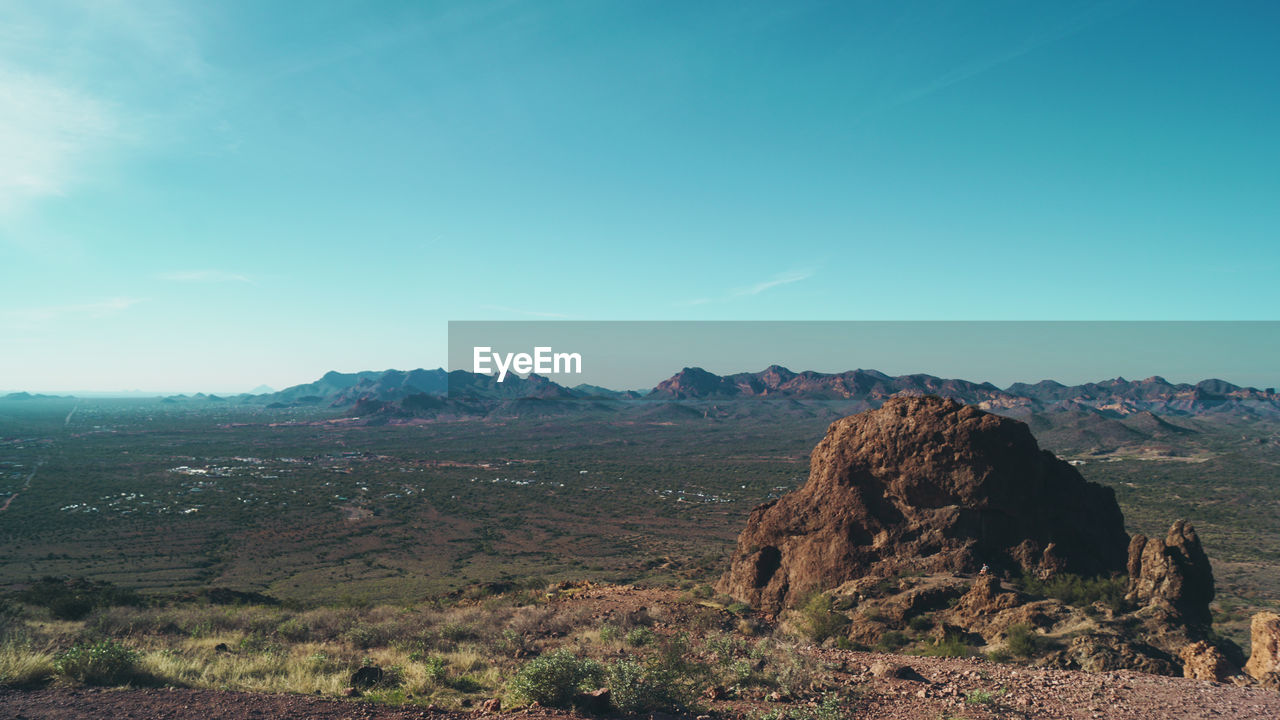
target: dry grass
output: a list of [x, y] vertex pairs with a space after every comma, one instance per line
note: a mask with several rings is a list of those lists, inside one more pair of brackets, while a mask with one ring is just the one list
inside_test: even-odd
[[46, 684], [54, 675], [54, 653], [48, 649], [38, 649], [14, 643], [6, 643], [0, 647], [0, 686], [21, 687], [31, 687]]
[[[20, 623], [24, 645], [6, 647], [0, 657], [0, 682], [14, 686], [71, 681], [57, 676], [53, 663], [58, 653], [76, 644], [111, 639], [137, 652], [136, 682], [216, 690], [337, 695], [350, 685], [352, 674], [364, 665], [376, 665], [384, 671], [384, 683], [364, 693], [372, 701], [460, 707], [463, 701], [502, 696], [511, 678], [529, 660], [559, 648], [608, 666], [621, 662], [663, 677], [672, 673], [660, 661], [674, 641], [707, 678], [680, 675], [678, 684], [721, 685], [760, 695], [765, 685], [793, 692], [812, 684], [814, 668], [774, 639], [733, 635], [733, 617], [717, 619], [718, 628], [702, 632], [701, 612], [724, 614], [718, 610], [646, 600], [642, 607], [615, 604], [606, 619], [592, 602], [547, 600], [540, 592], [537, 601], [525, 596], [449, 606], [433, 603], [414, 607], [324, 608], [302, 610], [273, 606], [220, 606], [194, 603], [155, 607], [120, 607], [97, 610], [82, 621], [52, 621], [35, 609], [28, 609]], [[770, 656], [763, 672], [752, 668], [765, 655]], [[648, 639], [640, 644], [628, 636], [641, 633]], [[688, 641], [680, 634], [692, 630]]]

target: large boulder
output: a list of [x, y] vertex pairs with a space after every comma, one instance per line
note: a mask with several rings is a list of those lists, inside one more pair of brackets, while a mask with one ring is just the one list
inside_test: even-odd
[[1192, 525], [1184, 520], [1178, 520], [1172, 526], [1164, 540], [1135, 535], [1129, 545], [1127, 567], [1129, 578], [1126, 600], [1136, 605], [1158, 607], [1180, 615], [1182, 621], [1189, 624], [1208, 625], [1212, 622], [1209, 606], [1215, 594], [1214, 581], [1209, 560]]
[[1084, 480], [1071, 465], [1040, 449], [1024, 423], [934, 396], [893, 398], [877, 409], [835, 421], [812, 453], [809, 481], [801, 488], [772, 503], [754, 509], [740, 538], [730, 568], [716, 586], [722, 592], [771, 612], [794, 605], [807, 594], [865, 576], [887, 577], [900, 572], [972, 572], [987, 563], [996, 571], [1097, 575], [1124, 571], [1129, 540], [1112, 490]]
[[1182, 662], [1184, 677], [1219, 682], [1224, 682], [1239, 673], [1238, 666], [1233, 665], [1222, 651], [1217, 647], [1206, 641], [1201, 640], [1187, 645], [1179, 653], [1179, 657]]
[[1244, 667], [1245, 672], [1260, 683], [1270, 687], [1280, 685], [1280, 615], [1268, 612], [1254, 614], [1251, 623], [1252, 648], [1248, 661]]

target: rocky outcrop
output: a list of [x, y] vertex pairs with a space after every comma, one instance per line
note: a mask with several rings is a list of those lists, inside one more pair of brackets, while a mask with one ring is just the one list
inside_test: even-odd
[[1099, 672], [1119, 670], [1131, 670], [1160, 675], [1175, 675], [1178, 667], [1176, 659], [1168, 653], [1148, 644], [1126, 638], [1117, 633], [1105, 632], [1095, 632], [1072, 639], [1066, 648], [1047, 658], [1044, 664], [1053, 667]]
[[1231, 663], [1223, 652], [1217, 647], [1205, 641], [1198, 641], [1187, 645], [1180, 651], [1179, 656], [1182, 662], [1184, 677], [1219, 682], [1223, 682], [1239, 673], [1238, 668]]
[[1209, 561], [1191, 524], [1184, 520], [1178, 520], [1172, 526], [1164, 540], [1135, 535], [1129, 545], [1127, 567], [1130, 579], [1126, 596], [1127, 601], [1136, 605], [1157, 607], [1176, 614], [1186, 623], [1208, 625], [1211, 621], [1209, 605], [1214, 596], [1214, 581]]
[[1280, 615], [1269, 612], [1254, 614], [1251, 624], [1252, 649], [1248, 661], [1244, 667], [1245, 672], [1261, 684], [1280, 689]]
[[719, 591], [771, 612], [792, 605], [814, 589], [828, 589], [862, 576], [884, 577], [903, 572], [971, 572], [988, 563], [996, 571], [1097, 575], [1123, 571], [1128, 538], [1112, 490], [1085, 481], [1074, 468], [1038, 447], [1026, 424], [933, 396], [892, 398], [880, 408], [836, 421], [812, 453], [809, 480], [800, 490], [754, 510], [739, 538], [732, 565], [716, 586]]

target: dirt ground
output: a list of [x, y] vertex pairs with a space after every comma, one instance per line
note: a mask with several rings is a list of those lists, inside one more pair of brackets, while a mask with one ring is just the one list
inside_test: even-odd
[[[1280, 718], [1280, 692], [1125, 672], [1091, 674], [1000, 665], [973, 660], [910, 657], [830, 650], [821, 651], [828, 661], [839, 666], [860, 699], [852, 715], [861, 720], [983, 720], [991, 718], [1170, 720]], [[34, 691], [0, 690], [0, 717], [15, 720], [204, 720], [262, 720], [285, 718], [304, 720], [403, 720], [412, 719], [460, 720], [479, 716], [481, 712], [442, 711], [414, 706], [392, 707], [347, 700], [296, 695], [278, 695], [174, 689], [120, 690], [48, 688]], [[570, 713], [537, 708], [489, 715], [493, 720], [570, 718]], [[709, 710], [711, 717], [738, 717], [741, 709], [727, 706]], [[802, 710], [800, 704], [781, 702], [770, 707]]]

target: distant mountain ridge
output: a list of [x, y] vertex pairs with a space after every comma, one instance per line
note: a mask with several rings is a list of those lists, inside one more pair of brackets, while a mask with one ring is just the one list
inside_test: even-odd
[[[686, 367], [647, 392], [617, 391], [590, 385], [567, 387], [534, 373], [524, 377], [510, 375], [500, 384], [494, 376], [441, 369], [392, 370], [349, 373], [328, 372], [317, 381], [242, 399], [274, 406], [322, 406], [380, 413], [488, 413], [499, 407], [528, 407], [569, 410], [580, 406], [602, 408], [620, 405], [721, 403], [749, 399], [831, 403], [862, 409], [877, 407], [896, 395], [938, 395], [1006, 415], [1023, 416], [1050, 411], [1123, 418], [1143, 414], [1194, 416], [1217, 414], [1280, 417], [1280, 397], [1270, 388], [1263, 390], [1211, 379], [1194, 384], [1171, 383], [1157, 375], [1137, 382], [1121, 378], [1069, 386], [1048, 379], [1034, 384], [1014, 383], [1004, 390], [993, 384], [921, 374], [893, 376], [874, 370], [860, 369], [837, 373], [796, 372], [774, 364], [759, 372], [718, 375], [697, 367]], [[1141, 421], [1154, 431], [1171, 432], [1174, 427], [1156, 417]]]

